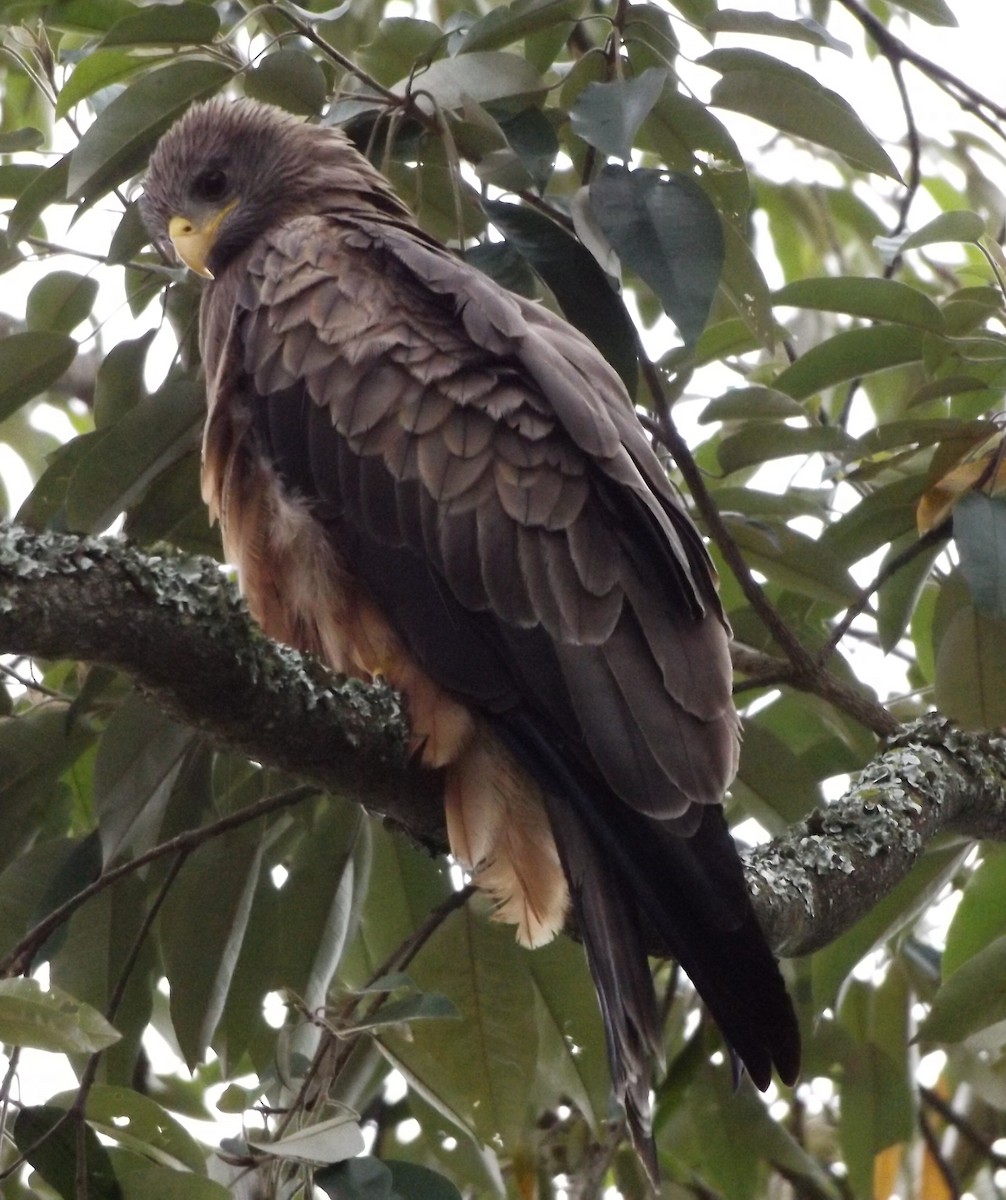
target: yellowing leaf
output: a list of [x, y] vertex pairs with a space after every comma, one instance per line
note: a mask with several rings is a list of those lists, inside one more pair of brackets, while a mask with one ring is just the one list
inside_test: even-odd
[[917, 510], [917, 525], [920, 535], [924, 534], [937, 527], [950, 516], [960, 497], [980, 484], [987, 487], [991, 496], [1006, 488], [1006, 455], [1002, 454], [1001, 441], [980, 458], [968, 460], [957, 465], [924, 493], [919, 502]]

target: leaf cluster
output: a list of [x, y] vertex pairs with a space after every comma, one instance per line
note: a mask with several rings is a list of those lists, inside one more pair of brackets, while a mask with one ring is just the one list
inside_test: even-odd
[[[953, 3], [814, 0], [809, 15], [738, 11], [714, 0], [589, 4], [584, 0], [518, 0], [473, 11], [446, 0], [415, 16], [386, 15], [383, 0], [320, 4], [16, 0], [3, 6], [0, 268], [10, 282], [0, 323], [0, 435], [31, 482], [8, 514], [36, 533], [97, 534], [114, 527], [154, 554], [223, 556], [199, 497], [199, 436], [205, 400], [196, 340], [199, 283], [150, 248], [136, 206], [136, 185], [155, 140], [195, 99], [241, 93], [343, 128], [390, 178], [425, 227], [504, 285], [553, 305], [592, 340], [620, 374], [708, 536], [738, 646], [738, 699], [750, 709], [730, 815], [775, 834], [815, 810], [839, 778], [870, 763], [877, 737], [933, 707], [967, 727], [991, 731], [1006, 723], [1006, 538], [1000, 414], [1006, 371], [1004, 201], [989, 179], [1006, 177], [1006, 112], [911, 47], [920, 22], [951, 29]], [[529, 956], [456, 885], [449, 868], [363, 812], [352, 795], [324, 795], [164, 714], [113, 666], [22, 656], [10, 645], [0, 697], [0, 1035], [11, 1067], [1, 1086], [0, 1188], [8, 1195], [206, 1198], [240, 1193], [250, 1179], [269, 1196], [398, 1197], [555, 1196], [564, 1177], [579, 1196], [647, 1193], [610, 1106], [602, 1035], [579, 946], [567, 938]], [[736, 1095], [716, 1035], [673, 970], [657, 968], [670, 1008], [656, 1131], [668, 1196], [925, 1195], [932, 1179], [990, 1195], [1006, 1118], [1002, 1079], [1003, 867], [999, 851], [941, 843], [866, 918], [790, 970], [808, 1035], [805, 1082], [768, 1108], [744, 1085]], [[905, 137], [884, 142], [856, 95], [868, 55], [886, 63]], [[959, 131], [924, 138], [902, 73], [906, 63], [961, 106]], [[19, 1102], [13, 1079], [37, 1073], [31, 1050], [65, 1055], [79, 1086]], [[945, 1051], [935, 1089], [918, 1085], [916, 1043]], [[221, 1148], [187, 1132], [186, 1120], [232, 1121]], [[88, 895], [41, 944], [31, 931], [88, 887]], [[961, 901], [944, 937], [930, 915], [948, 890]], [[152, 1046], [167, 1043], [189, 1076], [154, 1061]], [[855, 45], [834, 33], [838, 9], [852, 17]]]

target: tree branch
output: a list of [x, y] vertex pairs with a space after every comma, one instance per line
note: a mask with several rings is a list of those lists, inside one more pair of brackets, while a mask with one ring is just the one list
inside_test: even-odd
[[[399, 699], [389, 688], [338, 679], [313, 662], [267, 641], [253, 624], [218, 564], [207, 560], [154, 558], [118, 540], [39, 534], [0, 524], [0, 652], [100, 662], [121, 669], [169, 713], [202, 729], [219, 742], [331, 790], [352, 795], [369, 810], [389, 817], [426, 845], [442, 848], [445, 842], [439, 777], [408, 762], [407, 733]], [[784, 955], [808, 954], [844, 932], [902, 880], [935, 836], [1006, 839], [1006, 739], [962, 733], [935, 714], [900, 730], [841, 798], [748, 855], [748, 872], [758, 913], [773, 946]]]

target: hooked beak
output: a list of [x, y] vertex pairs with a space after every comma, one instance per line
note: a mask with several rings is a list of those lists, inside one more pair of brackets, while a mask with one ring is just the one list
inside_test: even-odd
[[224, 220], [238, 205], [240, 199], [236, 198], [215, 212], [199, 226], [188, 218], [180, 215], [172, 216], [168, 226], [168, 234], [178, 256], [187, 267], [204, 278], [213, 279], [213, 275], [207, 265], [220, 226]]

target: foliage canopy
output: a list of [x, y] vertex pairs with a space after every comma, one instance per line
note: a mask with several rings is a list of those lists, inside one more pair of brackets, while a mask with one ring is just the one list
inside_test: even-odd
[[[958, 735], [944, 731], [897, 781], [876, 766], [877, 741], [933, 708], [974, 731], [1006, 725], [1006, 529], [1000, 415], [1006, 373], [1004, 217], [1006, 110], [913, 48], [920, 27], [955, 25], [946, 0], [807, 0], [790, 17], [702, 0], [648, 3], [524, 0], [502, 5], [321, 4], [16, 0], [3, 6], [0, 194], [6, 202], [0, 354], [0, 504], [26, 471], [31, 483], [0, 537], [0, 789], [0, 1033], [11, 1066], [1, 1086], [0, 1188], [5, 1196], [173, 1197], [266, 1196], [398, 1197], [646, 1195], [646, 1186], [610, 1106], [602, 1035], [579, 946], [566, 937], [530, 955], [454, 886], [448, 866], [358, 807], [362, 799], [433, 844], [437, 833], [375, 797], [408, 776], [394, 697], [350, 690], [330, 716], [316, 667], [258, 644], [218, 573], [191, 556], [221, 556], [197, 489], [203, 394], [195, 337], [200, 284], [147, 246], [134, 187], [157, 138], [192, 101], [229, 90], [347, 129], [434, 233], [506, 285], [555, 305], [593, 340], [629, 386], [659, 449], [669, 452], [716, 559], [737, 643], [738, 702], [748, 706], [743, 756], [729, 811], [779, 838], [836, 792], [829, 780], [864, 769], [856, 811], [895, 814], [886, 842], [845, 854], [826, 814], [801, 827], [795, 857], [859, 902], [816, 912], [790, 972], [808, 1040], [804, 1082], [766, 1106], [747, 1085], [735, 1093], [716, 1035], [668, 965], [667, 1071], [657, 1096], [657, 1134], [667, 1196], [993, 1196], [1002, 1167], [1006, 860], [991, 840], [974, 853], [970, 826], [928, 844], [918, 835], [912, 768], [939, 782]], [[200, 671], [219, 649], [261, 695], [333, 724], [364, 767], [324, 792], [310, 742], [277, 746], [262, 708], [237, 711]], [[79, 1086], [41, 1097], [30, 1048], [67, 1056]], [[923, 129], [914, 107], [926, 88], [950, 98], [954, 128]], [[896, 99], [864, 112], [859, 81], [869, 59]], [[215, 1150], [183, 1123], [210, 1113], [239, 1129]], [[150, 1064], [150, 1027], [169, 1043], [191, 1076]], [[1005, 751], [988, 738], [969, 750], [986, 786]], [[920, 860], [910, 876], [886, 878], [882, 864], [904, 848]], [[85, 540], [116, 525], [144, 554]], [[1002, 838], [1006, 819], [991, 805], [979, 832]], [[918, 1048], [943, 1051], [921, 1083]], [[49, 988], [28, 976], [47, 962]]]

